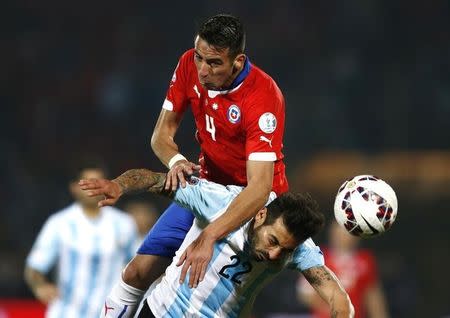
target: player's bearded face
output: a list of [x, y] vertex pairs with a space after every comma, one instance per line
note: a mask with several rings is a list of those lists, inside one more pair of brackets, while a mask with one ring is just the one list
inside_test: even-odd
[[198, 37], [197, 36], [195, 43], [195, 48], [194, 59], [200, 84], [205, 88], [209, 90], [223, 90], [230, 86], [239, 72], [235, 65], [234, 60], [229, 55], [229, 49], [218, 49], [210, 45], [204, 40]]
[[269, 256], [267, 252], [263, 249], [262, 238], [262, 226], [256, 228], [252, 228], [249, 232], [248, 237], [250, 248], [250, 253], [251, 257], [258, 261], [265, 261], [269, 259]]
[[271, 224], [267, 224], [264, 220], [264, 224], [255, 225], [255, 222], [250, 226], [248, 234], [249, 250], [251, 257], [258, 261], [276, 261], [286, 256], [296, 248], [299, 242], [289, 233], [280, 217]]

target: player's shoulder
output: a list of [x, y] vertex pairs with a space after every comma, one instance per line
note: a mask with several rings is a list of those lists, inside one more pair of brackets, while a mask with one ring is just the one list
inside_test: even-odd
[[63, 208], [58, 210], [50, 215], [48, 219], [48, 221], [55, 222], [60, 222], [65, 220], [69, 220], [70, 218], [76, 214], [79, 209], [79, 206], [75, 203], [73, 203]]
[[[200, 191], [219, 191], [217, 192], [224, 191], [229, 191], [228, 186], [223, 185], [206, 179], [194, 176], [192, 176], [187, 180], [187, 184], [188, 188], [197, 188], [199, 192]], [[178, 189], [182, 192], [184, 188], [179, 187], [181, 188]]]
[[253, 80], [252, 84], [257, 87], [263, 89], [261, 92], [259, 89], [254, 92], [269, 94], [273, 94], [275, 92], [282, 95], [281, 89], [279, 87], [275, 80], [267, 73], [257, 66], [253, 64], [252, 65], [251, 76]]
[[192, 48], [187, 50], [182, 54], [180, 59], [185, 59], [194, 61], [193, 60], [194, 54], [195, 50], [196, 49]]
[[256, 66], [252, 65], [252, 69], [247, 79], [246, 80], [242, 91], [244, 98], [245, 110], [252, 112], [255, 107], [264, 109], [268, 111], [273, 111], [282, 112], [284, 109], [284, 97], [276, 82], [266, 73]]
[[232, 185], [224, 185], [202, 178], [193, 176], [188, 179], [187, 185], [185, 188], [179, 187], [176, 193], [176, 197], [179, 198], [185, 197], [191, 199], [202, 198], [202, 202], [205, 198], [213, 196], [216, 198], [232, 195], [230, 196], [235, 196], [242, 191], [243, 187]]
[[315, 249], [319, 248], [315, 243], [312, 238], [309, 238], [305, 240], [300, 246], [301, 248], [308, 249]]
[[194, 63], [194, 54], [195, 50], [193, 48], [187, 50], [180, 56], [178, 65], [181, 65], [181, 67], [186, 68], [192, 68], [195, 66]]
[[105, 213], [105, 214], [108, 218], [115, 219], [125, 222], [133, 222], [133, 218], [126, 212], [116, 207], [110, 206], [106, 206], [101, 208], [103, 213]]

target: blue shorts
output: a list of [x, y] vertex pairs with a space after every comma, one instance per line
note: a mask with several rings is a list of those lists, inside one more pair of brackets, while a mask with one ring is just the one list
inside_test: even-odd
[[141, 245], [137, 252], [139, 254], [148, 254], [168, 257], [172, 258], [181, 245], [187, 233], [193, 224], [194, 216], [191, 211], [180, 206], [172, 202], [164, 212], [148, 233], [144, 241]]

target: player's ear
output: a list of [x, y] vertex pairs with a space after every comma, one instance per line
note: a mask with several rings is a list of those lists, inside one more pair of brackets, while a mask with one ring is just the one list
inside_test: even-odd
[[265, 207], [260, 210], [259, 210], [255, 216], [255, 226], [259, 226], [263, 224], [264, 224], [267, 214], [267, 208]]
[[76, 183], [78, 182], [70, 181], [68, 185], [69, 190], [72, 196], [75, 196], [79, 187], [80, 186]]
[[233, 71], [239, 71], [243, 68], [245, 61], [246, 57], [244, 53], [243, 55], [242, 53], [236, 56], [233, 63]]

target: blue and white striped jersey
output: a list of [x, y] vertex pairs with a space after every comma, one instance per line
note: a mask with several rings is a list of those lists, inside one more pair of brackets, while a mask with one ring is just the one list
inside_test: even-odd
[[[175, 266], [182, 253], [208, 223], [214, 220], [224, 212], [233, 199], [242, 191], [242, 187], [221, 185], [201, 179], [192, 178], [190, 184], [177, 190], [174, 200], [193, 211], [196, 217], [193, 225], [176, 255], [159, 282], [155, 283], [147, 300], [152, 311], [156, 317], [237, 317], [248, 316], [255, 298], [259, 291], [285, 267], [302, 271], [311, 267], [324, 265], [323, 256], [318, 246], [310, 239], [298, 246], [294, 253], [284, 260], [277, 262], [257, 262], [250, 258], [244, 247], [247, 243], [247, 230], [251, 223], [248, 223], [215, 244], [213, 257], [209, 265], [204, 279], [196, 288], [190, 289], [188, 285], [188, 277], [180, 286], [179, 279], [182, 267]], [[271, 193], [269, 202], [275, 198], [275, 194]]]
[[128, 215], [113, 207], [106, 207], [102, 208], [99, 216], [94, 219], [90, 219], [84, 214], [80, 205], [75, 203], [50, 216], [41, 230], [26, 260], [27, 266], [43, 273], [48, 273], [56, 264], [57, 268], [57, 283], [60, 293], [60, 297], [48, 307], [46, 318], [85, 318], [98, 317], [107, 294], [111, 289], [114, 283], [120, 278], [121, 272], [126, 263], [134, 256], [137, 237], [137, 230], [134, 220]]

